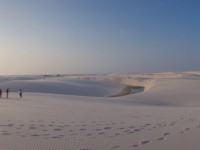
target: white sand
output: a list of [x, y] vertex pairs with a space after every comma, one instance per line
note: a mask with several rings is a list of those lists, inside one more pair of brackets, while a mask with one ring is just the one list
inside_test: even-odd
[[[0, 88], [10, 87], [12, 91], [8, 99], [5, 99], [5, 92], [0, 102], [0, 149], [3, 150], [83, 150], [130, 150], [154, 150], [158, 149], [167, 150], [195, 150], [200, 148], [199, 140], [200, 136], [200, 72], [184, 72], [182, 73], [165, 73], [125, 75], [117, 74], [89, 76], [90, 75], [78, 76], [66, 76], [56, 77], [30, 76], [18, 77], [14, 76], [6, 77], [0, 77]], [[133, 95], [135, 88], [127, 93], [131, 95], [120, 96], [121, 91], [131, 86], [132, 87], [139, 86], [144, 87], [144, 91]], [[25, 92], [22, 99], [19, 98], [18, 93], [15, 93], [21, 86]], [[120, 97], [107, 98], [108, 95], [119, 94]]]

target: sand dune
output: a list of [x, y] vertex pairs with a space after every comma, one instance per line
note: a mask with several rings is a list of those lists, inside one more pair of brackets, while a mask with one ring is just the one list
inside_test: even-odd
[[25, 92], [29, 92], [50, 93], [61, 94], [72, 95], [89, 96], [100, 97], [104, 97], [111, 94], [116, 91], [118, 91], [124, 87], [124, 86], [116, 84], [111, 83], [99, 82], [83, 80], [62, 79], [52, 78], [35, 77], [23, 78], [19, 78], [13, 77], [15, 78], [0, 78], [1, 84], [0, 82], [0, 87], [5, 90], [8, 86], [10, 88], [12, 92], [17, 92], [21, 87]]
[[[93, 75], [69, 75], [29, 76], [12, 76], [0, 77], [0, 88], [4, 88], [10, 87], [12, 91], [9, 96], [9, 100], [5, 98], [5, 92], [0, 102], [0, 150], [65, 150], [145, 150], [153, 150], [157, 149], [168, 150], [175, 150], [180, 149], [184, 150], [199, 149], [200, 147], [199, 140], [200, 136], [200, 102], [199, 98], [200, 80], [199, 72], [184, 72], [182, 73], [166, 73], [144, 74], [121, 74]], [[25, 91], [22, 99], [19, 98], [17, 91], [22, 87]]]
[[162, 102], [166, 102], [174, 105], [181, 106], [186, 106], [184, 105], [191, 106], [200, 106], [200, 100], [199, 102], [200, 95], [199, 91], [200, 87], [200, 80], [188, 79], [159, 79], [161, 80], [157, 80], [154, 86], [150, 89], [149, 90], [142, 93], [138, 93], [134, 95], [127, 96], [127, 97], [135, 99], [139, 99], [144, 100], [149, 99], [147, 100], [152, 101], [156, 102], [157, 101]]

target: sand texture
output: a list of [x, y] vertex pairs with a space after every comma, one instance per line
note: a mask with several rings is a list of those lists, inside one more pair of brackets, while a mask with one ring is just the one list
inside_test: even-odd
[[[87, 75], [63, 75], [29, 76], [0, 76], [0, 86], [3, 90], [3, 98], [0, 99], [0, 150], [155, 150], [159, 149], [164, 150], [195, 150], [200, 149], [200, 72], [181, 72], [179, 73], [168, 72], [164, 73], [123, 74]], [[8, 86], [12, 90], [7, 100], [5, 90]], [[24, 90], [23, 98], [19, 98], [18, 93], [20, 87]]]

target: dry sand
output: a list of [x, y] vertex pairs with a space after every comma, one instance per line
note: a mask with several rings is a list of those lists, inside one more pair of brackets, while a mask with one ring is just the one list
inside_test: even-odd
[[[12, 92], [6, 100], [5, 93], [0, 101], [0, 150], [99, 150], [154, 150], [158, 149], [167, 150], [195, 150], [200, 148], [199, 140], [200, 136], [200, 72], [189, 72], [175, 73], [169, 72], [168, 73], [132, 74], [85, 75], [47, 76], [14, 76], [0, 77], [0, 88], [5, 88], [10, 87]], [[19, 88], [23, 88], [24, 92], [23, 98], [20, 99], [17, 92]], [[145, 89], [141, 90], [142, 86]]]

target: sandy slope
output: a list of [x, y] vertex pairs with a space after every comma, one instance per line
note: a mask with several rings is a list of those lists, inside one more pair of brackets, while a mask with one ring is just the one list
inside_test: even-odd
[[145, 100], [143, 99], [147, 99], [155, 102], [157, 101], [162, 102], [166, 102], [174, 105], [181, 106], [200, 106], [200, 91], [199, 93], [200, 85], [200, 80], [192, 79], [159, 79], [152, 88], [142, 93], [138, 93], [134, 95], [126, 96], [130, 98]]
[[[0, 77], [0, 87], [6, 88], [9, 84], [13, 91], [23, 86], [24, 90], [31, 91], [24, 93], [24, 97], [20, 99], [17, 93], [12, 92], [8, 99], [0, 99], [0, 149], [3, 150], [63, 150], [101, 150], [150, 150], [160, 149], [165, 150], [175, 150], [180, 149], [184, 150], [199, 149], [200, 147], [199, 141], [200, 135], [200, 102], [199, 97], [200, 95], [199, 72], [186, 72], [182, 73], [164, 73], [127, 75], [114, 74], [90, 76], [92, 75], [72, 76], [53, 76], [48, 77], [36, 76], [12, 77]], [[109, 98], [105, 97], [107, 93], [120, 93], [128, 86], [141, 86], [146, 89], [142, 92], [134, 94], [130, 94], [134, 92], [134, 88], [129, 92], [129, 95]], [[68, 95], [71, 88], [77, 92], [72, 95]], [[58, 94], [62, 88], [66, 89], [63, 94]], [[35, 85], [41, 92], [34, 91]], [[49, 86], [51, 90], [45, 91]], [[53, 90], [56, 94], [50, 94]], [[95, 92], [92, 90], [100, 90]]]
[[0, 149], [33, 150], [37, 149], [40, 150], [44, 149], [49, 150], [57, 149], [61, 150], [65, 149], [74, 150], [86, 149], [97, 150], [103, 149], [107, 150], [112, 149], [147, 149], [151, 150], [158, 149], [169, 149], [174, 150], [178, 147], [182, 149], [199, 148], [198, 139], [200, 130], [199, 126], [200, 122], [200, 110], [196, 108], [168, 107], [161, 106], [137, 105], [137, 103], [113, 101], [113, 99], [75, 96], [34, 93], [26, 93], [23, 99], [16, 98], [18, 93], [13, 93], [9, 99], [2, 99], [0, 107], [0, 134]]

